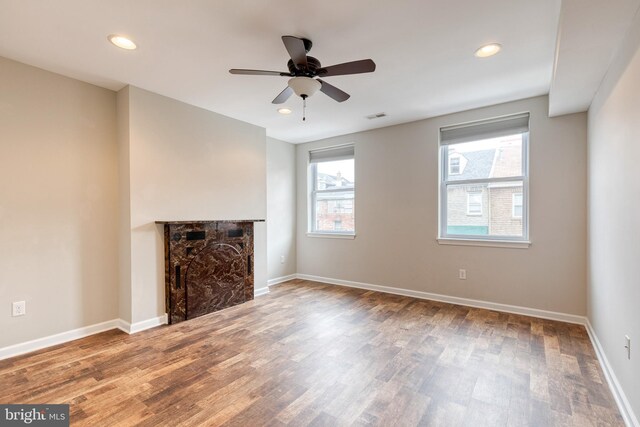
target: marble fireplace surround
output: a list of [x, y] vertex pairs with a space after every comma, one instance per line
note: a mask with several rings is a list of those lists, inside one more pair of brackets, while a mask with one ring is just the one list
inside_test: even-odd
[[254, 296], [254, 222], [264, 222], [264, 220], [155, 221], [164, 226], [165, 282], [165, 303], [169, 324], [177, 323], [252, 300]]

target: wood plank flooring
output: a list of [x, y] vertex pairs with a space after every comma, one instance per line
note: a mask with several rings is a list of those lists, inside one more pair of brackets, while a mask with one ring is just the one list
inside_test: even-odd
[[576, 325], [361, 290], [296, 280], [270, 288], [271, 293], [254, 301], [177, 325], [160, 327], [133, 335], [111, 331], [0, 362], [0, 403], [70, 403], [73, 426], [189, 426], [212, 425], [237, 426], [340, 426], [345, 425], [416, 426], [614, 426], [623, 424], [584, 328]]

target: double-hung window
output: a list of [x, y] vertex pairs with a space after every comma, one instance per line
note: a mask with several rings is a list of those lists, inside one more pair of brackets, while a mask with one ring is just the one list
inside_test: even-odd
[[338, 235], [351, 236], [355, 234], [355, 186], [354, 145], [349, 145], [309, 151], [310, 209], [309, 232], [313, 234]]
[[440, 239], [528, 241], [528, 166], [529, 114], [524, 113], [495, 119], [440, 128], [440, 157], [441, 161], [440, 192]]

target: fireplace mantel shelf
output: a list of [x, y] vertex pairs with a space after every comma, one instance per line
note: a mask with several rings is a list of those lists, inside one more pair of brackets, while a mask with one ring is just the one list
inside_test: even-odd
[[156, 224], [203, 224], [215, 222], [232, 223], [256, 222], [265, 222], [265, 219], [240, 219], [238, 220], [197, 220], [187, 221], [183, 220], [169, 221], [155, 221]]

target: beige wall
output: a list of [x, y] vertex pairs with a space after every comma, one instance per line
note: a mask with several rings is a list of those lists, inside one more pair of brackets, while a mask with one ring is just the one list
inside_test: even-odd
[[[640, 15], [637, 15], [630, 34], [620, 50], [600, 88], [589, 110], [589, 255], [588, 316], [610, 364], [628, 399], [636, 417], [640, 416], [640, 311], [640, 275], [637, 270], [640, 257], [640, 23]], [[624, 335], [631, 337], [632, 359], [627, 359], [624, 343]]]
[[[268, 279], [272, 280], [296, 273], [296, 184], [295, 145], [267, 137], [267, 228], [268, 242], [267, 247]], [[281, 256], [285, 257], [284, 262], [281, 262]]]
[[[3, 160], [0, 170], [0, 306], [0, 347], [18, 343], [113, 319], [118, 317], [117, 272], [118, 255], [117, 248], [118, 181], [116, 131], [116, 98], [113, 92], [0, 57], [0, 152]], [[20, 317], [11, 317], [11, 301], [26, 300], [27, 315]]]
[[[162, 226], [154, 224], [161, 220], [266, 219], [266, 138], [264, 129], [133, 87], [129, 87], [129, 168], [131, 260], [130, 264], [131, 290], [131, 321], [135, 323], [164, 315], [164, 259]], [[257, 223], [255, 231], [255, 289], [266, 287], [266, 223]]]
[[[3, 236], [0, 242], [0, 303], [6, 308], [0, 312], [0, 348], [117, 318], [133, 323], [161, 316], [164, 312], [164, 266], [162, 230], [155, 220], [222, 219], [264, 219], [266, 215], [266, 138], [264, 129], [132, 87], [116, 93], [12, 61], [0, 57], [0, 132], [4, 162], [0, 172], [0, 230]], [[255, 236], [255, 288], [265, 288], [267, 282], [266, 223], [258, 223]], [[10, 317], [11, 301], [27, 301], [27, 316]]]
[[[386, 128], [297, 145], [298, 218], [297, 251], [298, 273], [501, 303], [579, 315], [586, 313], [586, 113], [548, 118], [548, 97], [539, 97]], [[531, 234], [532, 246], [528, 249], [515, 249], [483, 247], [441, 246], [436, 241], [438, 222], [438, 127], [524, 111], [531, 112], [530, 152]], [[356, 163], [356, 238], [351, 240], [306, 237], [307, 217], [307, 158], [310, 149], [351, 142], [355, 143]], [[466, 268], [468, 280], [462, 281], [457, 279], [459, 268]]]

